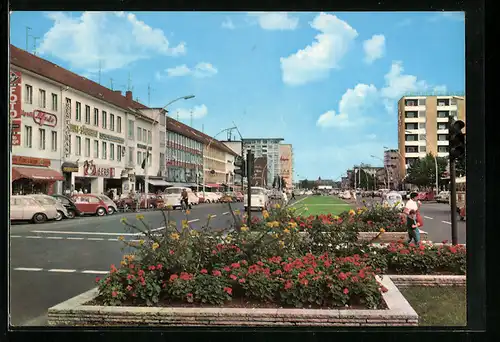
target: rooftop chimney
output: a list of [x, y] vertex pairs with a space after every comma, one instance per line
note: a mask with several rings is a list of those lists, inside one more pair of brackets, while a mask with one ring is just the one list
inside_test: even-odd
[[112, 90], [116, 93], [122, 95], [122, 94], [121, 90]]
[[132, 95], [132, 91], [126, 91], [126, 96], [125, 96], [128, 102], [128, 103], [132, 104], [133, 100]]

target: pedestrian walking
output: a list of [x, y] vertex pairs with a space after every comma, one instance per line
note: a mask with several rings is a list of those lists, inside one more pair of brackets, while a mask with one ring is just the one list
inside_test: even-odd
[[295, 197], [295, 194], [293, 190], [291, 193], [291, 200], [297, 199]]
[[416, 215], [416, 211], [412, 209], [411, 211], [410, 209], [407, 219], [408, 243], [412, 243], [412, 239], [416, 244], [420, 244], [420, 235], [419, 226], [417, 222]]

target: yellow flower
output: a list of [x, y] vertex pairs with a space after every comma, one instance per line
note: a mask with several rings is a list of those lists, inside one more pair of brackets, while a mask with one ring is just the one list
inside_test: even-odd
[[272, 236], [274, 238], [279, 238], [279, 234], [275, 233], [273, 233]]
[[354, 216], [355, 215], [355, 211], [351, 209], [348, 213], [350, 214], [348, 215]]
[[177, 233], [171, 233], [170, 236], [173, 240], [178, 240], [180, 237], [181, 236]]
[[265, 224], [267, 225], [266, 226], [270, 228], [274, 227], [273, 226], [273, 222], [269, 222]]
[[190, 210], [186, 210], [185, 214], [188, 215], [190, 214]]
[[276, 228], [280, 226], [280, 223], [277, 221], [273, 221], [273, 227]]
[[120, 241], [124, 241], [124, 236], [119, 236], [118, 239]]
[[141, 239], [140, 241], [139, 239], [139, 244], [142, 245], [146, 242], [145, 241]]
[[232, 236], [228, 234], [225, 239], [227, 242], [231, 242], [232, 240]]
[[283, 232], [287, 234], [291, 232], [290, 231], [289, 229], [284, 229]]
[[155, 250], [158, 248], [159, 248], [159, 244], [155, 242], [155, 243], [152, 244], [152, 249]]
[[288, 224], [290, 228], [296, 228], [297, 227], [297, 223], [295, 222], [289, 222], [289, 224]]
[[240, 210], [236, 210], [235, 209], [234, 214], [239, 215], [240, 214]]
[[208, 219], [212, 219], [214, 215], [210, 214], [208, 214]]
[[173, 208], [171, 205], [167, 205], [165, 208], [168, 210], [172, 210]]
[[190, 230], [190, 235], [193, 236], [198, 236], [199, 235], [198, 231], [194, 230], [192, 230], [191, 232]]
[[126, 261], [123, 260], [119, 263], [123, 266], [125, 266], [127, 264]]
[[380, 228], [380, 233], [384, 233], [385, 231], [385, 229], [384, 228]]
[[244, 231], [245, 232], [249, 230], [249, 229], [246, 225], [242, 225], [241, 227], [241, 231]]
[[124, 218], [120, 218], [122, 219], [120, 220], [122, 224], [128, 223], [127, 222], [127, 218], [123, 217]]
[[335, 220], [337, 220], [341, 217], [337, 216], [333, 216], [334, 221]]
[[268, 210], [267, 212], [265, 209], [262, 213], [264, 219], [267, 219], [269, 216]]
[[280, 240], [279, 243], [280, 247], [283, 248], [285, 244], [284, 241]]
[[358, 215], [362, 213], [364, 211], [362, 209], [358, 209], [357, 213]]
[[275, 208], [276, 206], [276, 209], [280, 209], [281, 205], [280, 207], [280, 204], [276, 204]]
[[185, 229], [189, 228], [189, 225], [187, 220], [182, 220], [182, 228]]
[[130, 261], [134, 260], [135, 256], [131, 254], [129, 255], [125, 255], [124, 258], [125, 260]]
[[145, 219], [144, 218], [144, 215], [140, 214], [137, 214], [136, 217], [136, 219], [141, 220]]

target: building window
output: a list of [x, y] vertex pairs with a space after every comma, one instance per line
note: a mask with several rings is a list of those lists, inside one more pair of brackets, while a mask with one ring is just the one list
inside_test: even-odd
[[91, 143], [90, 138], [86, 138], [85, 141], [85, 157], [90, 157], [90, 147]]
[[52, 151], [57, 151], [57, 132], [53, 131], [51, 133], [51, 147]]
[[109, 129], [112, 131], [114, 131], [115, 127], [115, 118], [114, 114], [110, 113], [110, 125]]
[[57, 94], [52, 93], [52, 109], [53, 111], [57, 111], [58, 109], [58, 99]]
[[450, 102], [450, 100], [448, 99], [439, 99], [437, 100], [437, 104], [438, 108], [440, 106], [449, 106]]
[[121, 123], [122, 123], [121, 117], [118, 116], [117, 119], [117, 132], [120, 133], [122, 132], [122, 127]]
[[99, 142], [98, 140], [94, 140], [94, 153], [93, 157], [97, 159], [98, 157], [99, 159]]
[[141, 157], [142, 155], [142, 154], [139, 150], [137, 153], [137, 164], [140, 165], [141, 165], [142, 161]]
[[420, 134], [419, 139], [419, 140], [424, 141], [422, 140], [426, 140], [426, 134]]
[[90, 124], [91, 121], [90, 116], [91, 118], [91, 113], [90, 106], [86, 105], [85, 108], [85, 122], [86, 124]]
[[113, 143], [110, 143], [109, 159], [112, 160], [114, 160], [115, 146]]
[[164, 153], [160, 153], [160, 162], [159, 160], [160, 166], [160, 170], [164, 170], [165, 168], [165, 155]]
[[106, 142], [102, 142], [102, 159], [107, 159], [107, 144]]
[[426, 100], [425, 98], [423, 99], [419, 99], [418, 101], [418, 105], [421, 106], [425, 106], [426, 104]]
[[46, 108], [46, 94], [45, 90], [39, 89], [39, 107], [42, 108]]
[[405, 125], [405, 129], [410, 130], [414, 130], [418, 129], [418, 123], [406, 123]]
[[25, 147], [31, 148], [32, 146], [32, 127], [30, 126], [25, 126]]
[[146, 134], [147, 130], [145, 129], [143, 129], [142, 132], [142, 140], [145, 144], [147, 141], [147, 132]]
[[77, 156], [81, 156], [81, 138], [80, 136], [76, 136], [76, 146], [75, 155]]
[[81, 104], [80, 102], [76, 102], [76, 121], [81, 122]]
[[147, 133], [148, 140], [148, 144], [152, 144], [152, 133], [153, 132], [149, 131]]
[[446, 123], [438, 123], [437, 126], [437, 130], [444, 130], [448, 129], [448, 124]]
[[451, 110], [450, 115], [452, 118], [456, 118], [457, 116], [457, 111], [452, 111]]
[[448, 141], [449, 139], [448, 140], [448, 135], [446, 134], [438, 134], [437, 139], [438, 137], [438, 141]]
[[94, 118], [93, 122], [94, 126], [98, 126], [99, 124], [99, 110], [96, 108], [94, 108]]
[[25, 87], [25, 103], [30, 104], [32, 104], [33, 98], [33, 89], [31, 85], [26, 84]]
[[137, 141], [142, 141], [142, 129], [139, 127], [137, 127]]
[[121, 145], [117, 145], [117, 161], [121, 161], [122, 157], [122, 147]]
[[438, 153], [447, 153], [448, 151], [448, 146], [438, 146]]
[[45, 150], [46, 146], [46, 133], [45, 129], [41, 129], [40, 127], [39, 132], [39, 146], [41, 150]]
[[134, 152], [134, 148], [133, 147], [129, 147], [129, 159], [128, 157], [129, 163], [133, 163]]
[[419, 146], [419, 152], [426, 152], [426, 146]]
[[424, 111], [419, 111], [418, 114], [419, 117], [421, 118], [426, 116], [426, 112]]
[[457, 99], [456, 98], [452, 98], [450, 103], [452, 104], [450, 105], [457, 105]]
[[128, 137], [130, 140], [134, 140], [134, 121], [132, 120], [127, 121], [129, 122], [128, 129]]
[[[417, 118], [418, 116], [417, 112], [413, 111], [406, 111], [405, 114], [405, 118]], [[251, 146], [250, 148], [252, 149], [255, 148]]]
[[406, 134], [406, 141], [417, 141], [418, 135], [416, 134]]
[[104, 111], [102, 111], [102, 127], [103, 129], [107, 129], [107, 113]]
[[417, 106], [418, 104], [417, 105], [417, 100], [405, 100], [405, 106]]
[[437, 113], [437, 117], [440, 118], [447, 118], [449, 116], [449, 112], [447, 111], [438, 111]]

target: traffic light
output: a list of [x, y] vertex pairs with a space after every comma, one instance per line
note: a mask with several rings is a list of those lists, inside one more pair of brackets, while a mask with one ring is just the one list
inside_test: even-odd
[[235, 168], [234, 173], [239, 175], [243, 177], [246, 177], [246, 165], [245, 161], [242, 156], [237, 156], [234, 162], [234, 164]]
[[455, 160], [461, 158], [465, 153], [465, 134], [461, 131], [465, 126], [464, 122], [460, 120], [451, 123], [449, 130], [449, 152], [450, 160]]
[[248, 175], [246, 176], [253, 177], [254, 175], [254, 166], [255, 158], [253, 153], [249, 153], [248, 155], [247, 153], [247, 161], [246, 161], [248, 165], [247, 164], [248, 170]]

